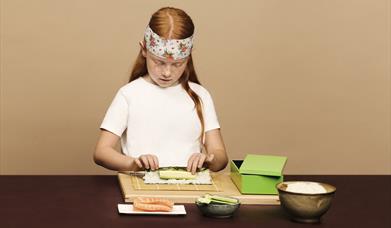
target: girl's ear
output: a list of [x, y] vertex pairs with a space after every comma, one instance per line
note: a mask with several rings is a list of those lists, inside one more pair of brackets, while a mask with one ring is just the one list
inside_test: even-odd
[[142, 51], [142, 55], [144, 56], [145, 59], [146, 57], [147, 52], [146, 54], [146, 52], [145, 41], [141, 41], [139, 42], [141, 53]]

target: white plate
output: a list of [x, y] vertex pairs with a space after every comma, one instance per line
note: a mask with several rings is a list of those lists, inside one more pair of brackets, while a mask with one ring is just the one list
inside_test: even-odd
[[132, 204], [118, 204], [118, 209], [119, 213], [124, 214], [142, 214], [161, 215], [186, 215], [186, 211], [184, 205], [175, 205], [173, 206], [173, 210], [169, 212], [155, 212], [139, 211], [135, 211]]

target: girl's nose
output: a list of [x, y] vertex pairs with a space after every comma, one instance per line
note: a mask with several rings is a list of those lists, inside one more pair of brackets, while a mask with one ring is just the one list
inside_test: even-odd
[[171, 72], [171, 68], [168, 64], [164, 69], [163, 72], [163, 76], [166, 77], [170, 77]]

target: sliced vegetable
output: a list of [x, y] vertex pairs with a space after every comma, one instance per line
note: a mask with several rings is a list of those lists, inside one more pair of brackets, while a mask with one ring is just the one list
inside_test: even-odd
[[161, 179], [195, 179], [196, 177], [196, 175], [194, 175], [190, 172], [188, 172], [184, 170], [171, 170], [167, 169], [169, 170], [161, 170], [159, 171], [159, 175]]
[[207, 204], [211, 203], [211, 199], [209, 198], [208, 198], [201, 197], [197, 199], [197, 202]]
[[207, 204], [214, 203], [223, 204], [234, 205], [239, 203], [239, 200], [231, 197], [223, 196], [219, 195], [215, 195], [205, 194], [204, 196], [197, 199], [197, 202]]

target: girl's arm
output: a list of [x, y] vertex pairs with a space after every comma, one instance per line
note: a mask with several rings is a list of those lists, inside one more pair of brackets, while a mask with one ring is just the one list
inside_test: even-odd
[[111, 170], [122, 171], [137, 171], [140, 169], [136, 163], [135, 159], [129, 156], [127, 156], [119, 152], [114, 149], [120, 138], [120, 137], [108, 131], [102, 130], [93, 156], [95, 163], [106, 168]]
[[213, 155], [213, 157], [212, 161], [208, 162], [207, 163], [210, 170], [216, 172], [221, 170], [225, 168], [228, 162], [228, 157], [225, 148], [223, 140], [221, 134], [220, 129], [215, 129], [213, 130], [207, 131], [205, 134], [205, 146], [206, 152], [209, 156]]

